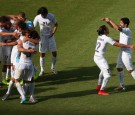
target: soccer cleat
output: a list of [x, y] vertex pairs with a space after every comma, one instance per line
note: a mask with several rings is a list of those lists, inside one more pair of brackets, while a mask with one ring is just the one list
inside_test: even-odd
[[29, 100], [31, 103], [37, 103], [37, 101], [35, 97], [31, 96]]
[[43, 76], [44, 75], [44, 71], [41, 71], [39, 74], [39, 76]]
[[2, 83], [6, 85], [9, 83], [5, 80], [2, 80]]
[[98, 93], [98, 95], [107, 96], [109, 96], [109, 93], [105, 92], [104, 90], [100, 90]]
[[118, 87], [113, 90], [119, 92], [121, 91], [125, 91], [125, 87]]
[[101, 87], [101, 85], [97, 85], [96, 90], [99, 91]]
[[52, 71], [55, 75], [58, 74], [57, 69], [55, 68], [51, 68]]
[[20, 102], [22, 104], [26, 102], [26, 98], [22, 98]]
[[6, 94], [2, 97], [2, 101], [4, 101], [8, 99], [9, 95], [10, 94]]

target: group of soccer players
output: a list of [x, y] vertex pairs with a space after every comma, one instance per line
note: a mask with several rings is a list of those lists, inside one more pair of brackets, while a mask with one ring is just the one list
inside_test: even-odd
[[[56, 44], [55, 40], [54, 35], [57, 29], [58, 25], [57, 21], [55, 17], [52, 13], [48, 13], [47, 7], [42, 7], [38, 9], [37, 14], [33, 21], [29, 21], [27, 20], [24, 12], [19, 12], [19, 15], [14, 15], [0, 16], [0, 58], [2, 65], [2, 82], [5, 83], [9, 80], [8, 89], [6, 93], [2, 98], [3, 101], [7, 100], [10, 95], [15, 83], [15, 85], [20, 95], [20, 99], [21, 99], [20, 103], [26, 103], [26, 95], [29, 88], [30, 99], [29, 97], [30, 102], [34, 103], [38, 102], [34, 96], [35, 83], [34, 82], [35, 67], [32, 60], [37, 48], [39, 47], [40, 59], [40, 64], [41, 70], [39, 76], [44, 76], [44, 71], [45, 55], [47, 51], [52, 51], [52, 60], [51, 69], [54, 74], [57, 74], [57, 70], [55, 66], [57, 58], [57, 53]], [[133, 67], [132, 58], [132, 53], [131, 49], [135, 49], [135, 45], [131, 45], [131, 31], [129, 28], [130, 19], [126, 18], [120, 18], [120, 27], [116, 24], [109, 18], [103, 18], [102, 21], [105, 21], [110, 26], [116, 30], [120, 31], [120, 36], [119, 40], [115, 40], [110, 37], [108, 37], [109, 31], [108, 27], [104, 25], [100, 26], [98, 30], [98, 37], [96, 45], [94, 57], [94, 61], [100, 69], [100, 72], [98, 82], [96, 89], [99, 95], [103, 95], [105, 96], [110, 94], [105, 91], [105, 88], [111, 75], [107, 61], [104, 56], [106, 49], [108, 43], [114, 46], [121, 47], [120, 52], [118, 56], [117, 65], [116, 67], [118, 71], [120, 82], [120, 87], [116, 88], [117, 91], [121, 90], [125, 90], [124, 80], [123, 67], [125, 66], [135, 80], [135, 71]], [[40, 34], [34, 29], [39, 23], [40, 30]], [[23, 80], [23, 86], [21, 86], [20, 80]]]
[[[39, 76], [43, 76], [44, 74], [44, 69], [45, 55], [47, 51], [51, 51], [52, 53], [52, 60], [51, 69], [54, 74], [58, 74], [55, 66], [56, 62], [57, 53], [55, 40], [54, 35], [57, 29], [58, 25], [54, 15], [52, 13], [48, 13], [48, 11], [46, 7], [41, 7], [37, 12], [37, 14], [33, 21], [29, 21], [27, 20], [24, 12], [19, 12], [19, 14], [18, 15], [14, 15], [0, 16], [0, 57], [2, 64], [2, 83], [6, 83], [8, 79], [9, 80], [8, 89], [6, 93], [2, 98], [3, 101], [7, 100], [11, 93], [11, 91], [15, 84], [18, 91], [20, 95], [20, 103], [24, 103], [26, 100], [26, 94], [29, 88], [30, 99], [29, 97], [30, 102], [34, 103], [38, 102], [34, 96], [35, 83], [34, 82], [35, 67], [33, 62], [32, 59], [38, 47], [39, 47], [40, 57], [40, 64], [41, 70], [39, 74]], [[40, 30], [40, 36], [38, 33], [35, 29], [36, 25], [39, 24]], [[21, 85], [20, 80], [23, 80], [23, 88]]]
[[130, 21], [127, 17], [125, 17], [120, 19], [120, 23], [119, 26], [115, 23], [109, 18], [105, 18], [101, 19], [101, 20], [106, 22], [109, 26], [120, 32], [120, 35], [119, 40], [115, 40], [109, 37], [108, 38], [109, 31], [108, 27], [104, 25], [100, 26], [97, 32], [98, 32], [98, 36], [96, 45], [94, 57], [94, 61], [100, 69], [101, 70], [99, 75], [98, 84], [96, 88], [96, 91], [97, 89], [99, 95], [108, 95], [110, 94], [105, 91], [105, 88], [111, 75], [110, 72], [109, 67], [107, 61], [104, 56], [106, 49], [108, 43], [114, 46], [121, 47], [120, 50], [117, 61], [117, 65], [116, 66], [118, 73], [120, 82], [120, 86], [114, 89], [116, 91], [124, 91], [125, 89], [124, 80], [123, 67], [125, 67], [135, 80], [135, 71], [133, 67], [132, 58], [132, 50], [130, 49], [135, 49], [135, 46], [133, 45], [131, 45], [131, 31], [129, 27]]

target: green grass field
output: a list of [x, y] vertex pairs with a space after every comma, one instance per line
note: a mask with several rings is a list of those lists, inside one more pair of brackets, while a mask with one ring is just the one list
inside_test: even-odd
[[[117, 23], [119, 23], [120, 18], [127, 17], [131, 20], [130, 27], [132, 31], [132, 41], [135, 45], [135, 10], [134, 6], [135, 2], [134, 0], [93, 0], [0, 0], [1, 7], [0, 8], [0, 15], [16, 14], [20, 11], [26, 12], [28, 19], [33, 20], [36, 14], [38, 8], [42, 6], [46, 6], [50, 12], [54, 13], [59, 24], [58, 30], [55, 35], [57, 44], [58, 54], [57, 68], [59, 73], [58, 75], [53, 75], [50, 70], [51, 60], [51, 53], [47, 53], [46, 58], [45, 69], [46, 75], [37, 79], [36, 84], [35, 95], [38, 99], [39, 103], [33, 104], [27, 103], [22, 106], [19, 102], [19, 95], [16, 89], [13, 90], [12, 94], [8, 100], [4, 102], [0, 100], [0, 113], [6, 115], [20, 114], [27, 115], [68, 115], [115, 115], [113, 114], [122, 115], [135, 115], [135, 80], [131, 76], [126, 70], [124, 71], [125, 75], [125, 82], [127, 90], [124, 92], [116, 93], [112, 90], [119, 85], [119, 81], [117, 76], [117, 72], [115, 66], [119, 49], [108, 45], [108, 49], [106, 53], [106, 57], [110, 66], [112, 76], [106, 88], [110, 95], [106, 97], [97, 95], [95, 88], [97, 84], [99, 70], [93, 61], [94, 49], [97, 36], [96, 30], [97, 30], [99, 26], [105, 24], [105, 23], [99, 20], [104, 17], [109, 17]], [[119, 32], [115, 31], [110, 27], [110, 36], [118, 39], [119, 35]], [[7, 87], [6, 85], [5, 87], [0, 89], [0, 98], [6, 93]], [[34, 61], [39, 70], [39, 54], [36, 54]], [[133, 61], [135, 66], [135, 51], [133, 51]]]

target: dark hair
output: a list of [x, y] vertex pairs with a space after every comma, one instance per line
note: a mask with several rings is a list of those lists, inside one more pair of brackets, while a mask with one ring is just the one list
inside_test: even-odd
[[11, 20], [10, 19], [8, 16], [1, 16], [0, 18], [0, 22], [5, 23]]
[[21, 30], [23, 30], [27, 29], [26, 23], [23, 21], [18, 21], [17, 24], [20, 29], [21, 27]]
[[26, 16], [24, 12], [19, 12], [19, 14], [17, 15], [19, 15], [24, 19], [26, 19]]
[[48, 11], [46, 7], [42, 7], [38, 9], [37, 14], [37, 15], [41, 14], [44, 18], [48, 13]]
[[37, 31], [35, 30], [30, 30], [30, 32], [29, 37], [33, 39], [40, 39], [40, 37]]
[[128, 18], [125, 17], [120, 19], [124, 24], [127, 24], [127, 27], [129, 25], [130, 21]]
[[103, 35], [104, 33], [107, 29], [108, 28], [104, 25], [103, 25], [101, 26], [100, 26], [98, 30], [97, 29], [98, 35]]

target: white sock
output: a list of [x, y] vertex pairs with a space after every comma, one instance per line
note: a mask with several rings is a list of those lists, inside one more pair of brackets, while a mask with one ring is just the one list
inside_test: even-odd
[[135, 70], [131, 72], [132, 77], [135, 79]]
[[101, 71], [99, 75], [98, 84], [99, 85], [101, 85], [103, 80], [103, 72]]
[[14, 77], [15, 71], [15, 67], [13, 70], [13, 66], [15, 65], [11, 66], [11, 77]]
[[34, 82], [29, 84], [30, 96], [33, 96], [34, 94], [35, 87], [35, 83]]
[[17, 82], [16, 85], [18, 91], [22, 98], [25, 98], [23, 90], [19, 82]]
[[7, 93], [5, 94], [10, 94], [12, 89], [14, 85], [14, 82], [11, 80], [10, 80]]
[[5, 80], [6, 72], [2, 72], [2, 81]]
[[52, 59], [52, 64], [51, 68], [52, 70], [55, 66], [56, 62], [56, 57], [53, 56]]
[[40, 57], [40, 63], [41, 71], [44, 71], [44, 67], [45, 57]]
[[24, 83], [24, 84], [23, 88], [25, 93], [26, 95], [29, 85], [29, 83]]
[[10, 78], [11, 74], [11, 69], [7, 68], [6, 77], [6, 78]]
[[100, 90], [104, 90], [108, 82], [110, 77], [104, 77]]
[[120, 87], [123, 87], [124, 85], [124, 75], [123, 71], [119, 72], [118, 73], [118, 74], [120, 82]]

